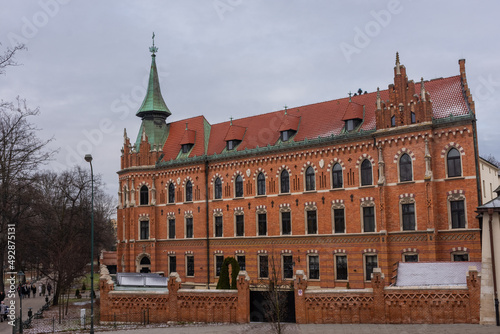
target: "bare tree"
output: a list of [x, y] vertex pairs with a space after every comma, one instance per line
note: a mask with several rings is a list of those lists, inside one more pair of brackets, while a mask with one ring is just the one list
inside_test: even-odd
[[10, 47], [6, 49], [2, 55], [0, 55], [0, 74], [4, 74], [5, 72], [5, 68], [9, 66], [17, 66], [18, 64], [15, 60], [15, 56], [17, 52], [21, 50], [25, 50], [26, 48], [24, 44], [18, 44], [13, 47]]
[[500, 168], [500, 161], [499, 161], [491, 154], [487, 155], [489, 156], [484, 159], [496, 166]]
[[[38, 175], [36, 185], [36, 196], [34, 200], [33, 213], [26, 225], [30, 233], [22, 233], [30, 239], [24, 240], [23, 244], [30, 244], [29, 249], [25, 249], [25, 257], [38, 261], [42, 266], [41, 270], [42, 274], [49, 277], [55, 282], [54, 305], [57, 305], [60, 294], [70, 288], [74, 281], [85, 274], [90, 258], [91, 190], [91, 181], [89, 173], [78, 167], [71, 170], [58, 174], [53, 172], [45, 172]], [[100, 177], [96, 176], [94, 180], [94, 218], [95, 234], [94, 244], [95, 254], [99, 254], [99, 250], [112, 247], [115, 241], [114, 234], [110, 218], [112, 213], [112, 200], [110, 196], [105, 194]]]

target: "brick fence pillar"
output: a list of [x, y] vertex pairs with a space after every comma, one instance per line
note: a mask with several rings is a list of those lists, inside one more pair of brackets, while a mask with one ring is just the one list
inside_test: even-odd
[[373, 298], [372, 317], [373, 323], [386, 323], [385, 304], [384, 292], [385, 282], [385, 277], [380, 268], [374, 268], [372, 275], [371, 280], [373, 291]]
[[238, 298], [236, 314], [236, 323], [250, 323], [250, 296], [249, 283], [250, 279], [246, 271], [240, 271], [238, 275], [237, 287], [238, 293]]
[[305, 275], [303, 270], [297, 270], [294, 282], [295, 305], [295, 309], [296, 323], [299, 324], [303, 324], [307, 323], [306, 311], [305, 296], [305, 292], [307, 288], [307, 278]]
[[100, 304], [100, 310], [99, 314], [101, 321], [111, 321], [112, 319], [111, 300], [110, 302], [109, 292], [114, 290], [114, 284], [107, 268], [105, 265], [101, 265], [100, 272], [99, 286]]
[[181, 280], [177, 272], [173, 272], [169, 274], [168, 289], [168, 293], [169, 291], [168, 300], [169, 309], [168, 316], [168, 321], [179, 321], [178, 306], [178, 302], [177, 293], [180, 288], [181, 284]]
[[470, 318], [470, 322], [474, 324], [478, 324], [480, 317], [480, 279], [477, 268], [474, 266], [469, 266], [467, 277], [467, 285], [469, 292], [469, 302]]

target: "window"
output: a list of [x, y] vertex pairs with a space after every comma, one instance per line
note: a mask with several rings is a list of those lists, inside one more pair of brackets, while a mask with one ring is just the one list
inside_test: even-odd
[[169, 261], [169, 274], [173, 272], [177, 272], [176, 265], [176, 256], [174, 255], [170, 255], [168, 259]]
[[173, 182], [171, 182], [168, 187], [168, 203], [174, 203], [175, 201], [175, 186]]
[[222, 182], [220, 178], [216, 178], [214, 185], [214, 199], [221, 199], [222, 197]]
[[149, 239], [149, 221], [140, 221], [140, 239], [142, 240]]
[[281, 229], [282, 235], [290, 235], [291, 233], [291, 212], [289, 211], [287, 212], [281, 212]]
[[216, 255], [215, 258], [215, 277], [219, 277], [220, 275], [221, 268], [224, 260], [224, 256], [222, 255]]
[[400, 182], [412, 181], [413, 180], [412, 171], [412, 163], [411, 158], [408, 154], [404, 153], [400, 158], [399, 163], [399, 170]]
[[469, 257], [468, 253], [460, 252], [456, 252], [458, 253], [452, 253], [452, 260], [456, 262], [465, 262], [469, 261]]
[[465, 218], [465, 211], [464, 200], [458, 200], [454, 201], [450, 201], [451, 225], [452, 229], [460, 228], [464, 228], [466, 227]]
[[375, 232], [375, 223], [374, 208], [373, 206], [369, 206], [367, 207], [363, 207], [363, 232]]
[[245, 271], [246, 269], [246, 262], [245, 255], [238, 255], [237, 254], [236, 259], [239, 265], [241, 271]]
[[235, 184], [235, 197], [243, 197], [243, 180], [240, 174], [236, 177]]
[[181, 149], [182, 147], [182, 153], [188, 153], [191, 149], [193, 146], [193, 144], [182, 144]]
[[285, 142], [291, 139], [291, 138], [295, 133], [297, 131], [289, 129], [291, 130], [289, 130], [281, 131], [281, 139], [284, 143]]
[[227, 144], [226, 148], [227, 150], [231, 150], [235, 149], [237, 145], [238, 145], [240, 141], [238, 140], [230, 140], [226, 142], [228, 143]]
[[371, 274], [373, 273], [373, 269], [376, 268], [377, 268], [377, 255], [365, 255], [365, 280], [367, 281], [371, 281]]
[[186, 256], [186, 276], [190, 276], [190, 277], [194, 276], [194, 257], [193, 255], [190, 255]]
[[172, 218], [168, 219], [168, 233], [169, 239], [175, 239], [176, 234], [175, 227], [175, 218]]
[[259, 278], [268, 278], [269, 274], [268, 261], [268, 256], [266, 255], [259, 255]]
[[266, 235], [267, 233], [267, 214], [265, 213], [259, 213], [258, 216], [258, 235], [261, 236]]
[[335, 256], [336, 276], [336, 280], [347, 280], [348, 278], [347, 255], [337, 255]]
[[289, 174], [287, 170], [286, 169], [282, 171], [280, 177], [280, 192], [283, 193], [288, 193], [290, 192], [289, 181]]
[[350, 119], [352, 120], [347, 120], [345, 126], [347, 132], [352, 131], [361, 124], [361, 120], [357, 119]]
[[407, 253], [403, 254], [403, 262], [418, 262], [418, 254], [412, 253]]
[[391, 118], [391, 127], [395, 127], [396, 125], [396, 117], [393, 115]]
[[257, 195], [264, 195], [266, 194], [266, 190], [265, 177], [263, 173], [259, 173], [258, 177], [257, 178]]
[[306, 211], [307, 221], [307, 234], [317, 234], [317, 217], [316, 210], [312, 210], [310, 211]]
[[310, 279], [319, 279], [319, 256], [317, 255], [309, 255], [308, 258], [309, 278]]
[[186, 217], [186, 238], [193, 238], [193, 219], [192, 217], [188, 217], [187, 219]]
[[462, 175], [460, 154], [458, 150], [454, 148], [450, 149], [447, 155], [447, 167], [448, 177], [458, 177]]
[[332, 171], [332, 188], [336, 189], [337, 188], [342, 188], [343, 186], [342, 168], [340, 164], [338, 163], [336, 163], [333, 168]]
[[372, 180], [372, 166], [371, 162], [367, 159], [366, 159], [362, 162], [361, 167], [361, 186], [372, 185], [373, 181]]
[[140, 189], [140, 205], [148, 205], [149, 200], [149, 196], [148, 187], [145, 185], [143, 185]]
[[403, 231], [406, 231], [415, 230], [416, 226], [415, 221], [415, 212], [414, 203], [409, 203], [407, 204], [401, 204], [402, 216], [402, 223]]
[[345, 233], [345, 220], [344, 209], [342, 208], [338, 208], [340, 209], [334, 209], [334, 232], [337, 233]]
[[215, 237], [222, 237], [223, 235], [223, 217], [221, 216], [216, 216], [215, 219]]
[[283, 278], [285, 279], [289, 279], [293, 278], [293, 256], [291, 255], [284, 255], [282, 256], [283, 266]]
[[236, 222], [236, 236], [244, 236], [244, 215], [237, 215], [235, 216]]
[[306, 191], [310, 191], [315, 190], [315, 174], [314, 170], [312, 166], [309, 166], [306, 170], [305, 176], [306, 180], [305, 181], [306, 187]]
[[411, 124], [415, 124], [416, 122], [416, 116], [414, 112], [411, 112]]
[[189, 202], [193, 200], [192, 194], [192, 185], [191, 181], [188, 180], [186, 184], [186, 189], [185, 187], [186, 193], [186, 202]]

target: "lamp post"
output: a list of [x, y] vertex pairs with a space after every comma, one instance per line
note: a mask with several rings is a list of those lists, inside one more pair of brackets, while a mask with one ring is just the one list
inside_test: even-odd
[[[22, 314], [22, 297], [23, 299], [22, 286], [21, 288], [21, 292], [19, 296], [20, 304], [20, 317], [19, 315], [20, 323], [20, 328], [19, 333], [23, 333], [23, 329]], [[23, 278], [25, 274], [20, 270], [17, 274], [20, 286], [23, 281]]]
[[94, 218], [94, 202], [93, 179], [92, 154], [86, 154], [84, 160], [90, 163], [91, 173], [91, 188], [92, 198], [91, 203], [92, 201], [91, 218], [91, 289], [90, 293], [91, 297], [91, 321], [90, 334], [94, 334], [94, 312], [93, 308], [94, 300], [94, 288], [93, 284], [94, 272]]

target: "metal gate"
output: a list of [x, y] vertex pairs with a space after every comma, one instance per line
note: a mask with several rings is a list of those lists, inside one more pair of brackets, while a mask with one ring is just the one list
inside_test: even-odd
[[281, 318], [281, 322], [295, 323], [295, 309], [294, 290], [290, 291], [279, 291], [277, 296], [268, 291], [250, 291], [250, 322], [269, 322], [273, 321], [273, 315], [276, 315], [276, 309], [282, 309]]

